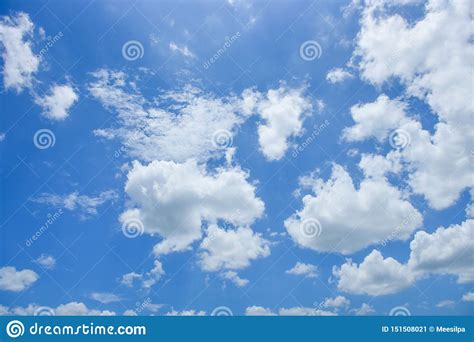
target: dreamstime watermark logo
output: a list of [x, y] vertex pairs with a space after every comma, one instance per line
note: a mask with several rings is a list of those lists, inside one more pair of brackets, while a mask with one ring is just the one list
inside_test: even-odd
[[54, 146], [55, 144], [56, 138], [54, 134], [51, 130], [47, 129], [38, 129], [40, 130], [36, 131], [33, 137], [33, 141], [35, 146], [39, 149], [47, 149]]
[[227, 130], [223, 129], [222, 129], [215, 131], [212, 136], [212, 144], [213, 144], [215, 148], [221, 149], [225, 149], [232, 146], [233, 142], [233, 137], [231, 132]]
[[410, 145], [411, 141], [411, 137], [409, 133], [405, 130], [401, 129], [397, 129], [390, 134], [389, 139], [390, 144], [393, 148], [398, 149], [403, 149]]
[[58, 218], [63, 214], [63, 210], [59, 209], [58, 211], [52, 214], [47, 214], [47, 219], [43, 224], [31, 237], [26, 240], [25, 244], [28, 248], [29, 247], [37, 240], [48, 230], [51, 225], [55, 223]]
[[306, 238], [311, 238], [318, 237], [321, 235], [322, 231], [322, 226], [320, 222], [317, 219], [313, 218], [309, 218], [304, 220], [303, 220], [300, 225], [300, 233]]
[[381, 245], [384, 247], [391, 241], [395, 239], [399, 234], [407, 229], [411, 223], [416, 222], [416, 219], [419, 218], [419, 212], [415, 210], [411, 210], [409, 215], [403, 218], [402, 222], [383, 240], [382, 239]]
[[151, 298], [147, 297], [144, 301], [140, 303], [141, 302], [136, 302], [135, 305], [136, 305], [136, 309], [134, 311], [138, 314], [142, 313], [151, 303]]
[[136, 130], [129, 136], [127, 138], [120, 147], [114, 152], [114, 156], [115, 158], [119, 158], [126, 150], [126, 146], [129, 146], [138, 141], [143, 135], [147, 135], [144, 132], [144, 127]]
[[37, 308], [34, 313], [35, 316], [54, 316], [55, 314], [55, 310], [49, 307], [42, 306]]
[[301, 44], [300, 47], [299, 53], [301, 58], [306, 61], [312, 61], [321, 57], [322, 53], [322, 48], [320, 44], [316, 41], [312, 40], [308, 40]]
[[220, 307], [216, 307], [211, 313], [211, 316], [233, 316], [233, 313], [230, 308], [229, 308], [225, 306], [218, 306]]
[[293, 158], [295, 158], [309, 146], [330, 124], [330, 122], [326, 119], [322, 124], [318, 125], [315, 124], [313, 127], [313, 131], [302, 143], [297, 145], [294, 149], [293, 153], [292, 154]]
[[241, 36], [241, 33], [238, 31], [230, 37], [228, 36], [225, 37], [225, 41], [221, 48], [219, 48], [203, 65], [203, 69], [207, 69], [219, 59]]
[[17, 320], [13, 320], [8, 323], [6, 327], [6, 332], [8, 336], [12, 338], [16, 338], [23, 335], [25, 330], [23, 323]]
[[64, 35], [62, 31], [59, 31], [57, 34], [52, 37], [51, 36], [47, 37], [47, 41], [43, 48], [40, 51], [38, 55], [40, 57], [42, 57], [47, 54], [50, 49], [61, 39]]
[[122, 49], [122, 54], [123, 58], [129, 61], [134, 61], [138, 59], [141, 59], [144, 55], [144, 48], [142, 44], [138, 41], [134, 40], [130, 40], [123, 44]]
[[390, 316], [411, 316], [411, 314], [407, 307], [401, 306], [397, 306], [393, 308], [392, 308], [389, 313]]
[[136, 218], [131, 218], [133, 219], [128, 219], [123, 222], [122, 227], [122, 231], [124, 235], [128, 238], [135, 238], [141, 236], [144, 232], [144, 226], [141, 220], [140, 220]]

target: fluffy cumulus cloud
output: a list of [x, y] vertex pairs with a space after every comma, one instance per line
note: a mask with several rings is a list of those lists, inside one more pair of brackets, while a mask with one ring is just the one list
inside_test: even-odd
[[327, 308], [339, 309], [347, 307], [350, 305], [350, 301], [345, 297], [340, 295], [333, 298], [326, 298], [321, 305], [322, 307]]
[[338, 165], [334, 165], [331, 178], [326, 181], [309, 177], [304, 178], [303, 183], [311, 186], [315, 195], [307, 195], [302, 198], [303, 208], [285, 220], [284, 224], [289, 234], [299, 245], [321, 252], [339, 252], [345, 254], [349, 254], [364, 248], [370, 245], [385, 242], [389, 239], [407, 240], [415, 229], [422, 225], [422, 216], [404, 197], [398, 189], [390, 185], [386, 178], [381, 175], [383, 171], [376, 172], [373, 168], [374, 162], [360, 165], [367, 177], [362, 180], [357, 188], [348, 172]]
[[401, 264], [392, 258], [384, 258], [379, 251], [374, 250], [359, 264], [355, 264], [350, 260], [339, 268], [334, 268], [333, 273], [338, 280], [338, 288], [342, 291], [355, 294], [366, 294], [376, 296], [396, 293], [412, 284], [413, 277], [407, 266]]
[[380, 141], [386, 139], [393, 129], [397, 128], [403, 120], [406, 120], [406, 104], [402, 101], [396, 99], [392, 100], [386, 95], [382, 94], [374, 102], [370, 103], [358, 104], [351, 107], [351, 115], [355, 125], [344, 130], [344, 138], [350, 141], [359, 141], [373, 137]]
[[49, 94], [43, 97], [36, 97], [35, 100], [36, 103], [43, 108], [43, 115], [49, 119], [59, 121], [61, 121], [67, 118], [69, 114], [69, 110], [78, 99], [79, 97], [77, 93], [72, 86], [65, 84], [67, 85], [53, 85], [50, 90]]
[[453, 225], [447, 228], [441, 227], [431, 234], [423, 231], [417, 232], [413, 240], [410, 245], [411, 250], [410, 257], [408, 264], [415, 274], [449, 274], [457, 276], [458, 283], [474, 283], [474, 220], [470, 219], [458, 225]]
[[125, 211], [120, 218], [121, 222], [125, 225], [138, 220], [143, 226], [145, 232], [152, 235], [157, 234], [164, 239], [153, 249], [157, 255], [184, 250], [188, 248], [192, 242], [201, 238], [203, 222], [215, 223], [219, 220], [223, 220], [236, 225], [249, 225], [262, 215], [264, 208], [263, 202], [255, 196], [255, 187], [247, 181], [247, 174], [239, 168], [219, 169], [211, 173], [191, 159], [183, 163], [177, 163], [165, 161], [155, 161], [147, 165], [135, 162], [132, 169], [129, 173], [125, 189], [130, 199], [131, 208]]
[[220, 228], [216, 225], [212, 225], [208, 228], [207, 235], [203, 240], [200, 246], [200, 263], [203, 270], [208, 271], [217, 271], [223, 269], [237, 270], [245, 268], [249, 266], [251, 261], [259, 258], [266, 257], [270, 254], [269, 242], [263, 238], [258, 234], [253, 232], [252, 229], [245, 227], [240, 227], [236, 229], [224, 229]]
[[302, 307], [282, 308], [278, 309], [277, 313], [273, 312], [271, 309], [258, 306], [250, 306], [252, 307], [247, 307], [245, 311], [245, 315], [250, 316], [273, 316], [277, 315], [284, 316], [335, 316], [336, 313], [319, 309], [314, 308]]
[[246, 316], [275, 316], [276, 314], [272, 312], [272, 310], [268, 308], [266, 308], [259, 306], [252, 306], [246, 308], [245, 313]]
[[[422, 194], [433, 208], [438, 209], [446, 208], [454, 204], [463, 190], [473, 186], [472, 170], [470, 164], [469, 154], [474, 136], [471, 126], [474, 104], [471, 100], [472, 85], [469, 77], [474, 57], [474, 47], [472, 43], [472, 34], [470, 5], [468, 1], [433, 1], [428, 2], [425, 7], [426, 14], [413, 23], [396, 14], [391, 14], [383, 2], [367, 2], [363, 11], [355, 56], [360, 59], [359, 66], [363, 79], [379, 86], [393, 78], [397, 78], [405, 87], [406, 96], [416, 97], [426, 102], [438, 119], [433, 132], [422, 129], [421, 123], [415, 120], [402, 120], [397, 124], [397, 116], [384, 115], [384, 120], [404, 135], [407, 142], [401, 152], [401, 157], [410, 171], [408, 183], [415, 193]], [[346, 131], [349, 137], [362, 139], [370, 131], [383, 140], [383, 131], [377, 123], [379, 116], [374, 117], [369, 113], [355, 116], [356, 125]]]
[[308, 114], [312, 108], [311, 101], [303, 96], [304, 89], [296, 89], [288, 90], [283, 86], [278, 89], [270, 90], [264, 95], [259, 95], [259, 99], [256, 104], [256, 110], [264, 122], [258, 126], [258, 133], [260, 148], [265, 157], [269, 160], [277, 160], [282, 159], [289, 146], [288, 139], [293, 136], [299, 136], [302, 132], [302, 127], [304, 116]]
[[472, 283], [474, 279], [474, 261], [472, 252], [474, 248], [474, 220], [468, 220], [460, 224], [445, 228], [441, 227], [431, 234], [423, 231], [417, 232], [410, 245], [411, 253], [407, 263], [403, 264], [390, 257], [384, 258], [379, 251], [373, 250], [360, 264], [356, 264], [349, 260], [340, 267], [334, 267], [333, 273], [337, 280], [339, 289], [346, 292], [356, 294], [365, 294], [376, 296], [396, 293], [410, 286], [417, 280], [433, 274], [446, 275], [452, 275], [456, 277], [459, 284]]
[[39, 277], [37, 273], [31, 270], [27, 269], [22, 270], [18, 270], [14, 267], [8, 266], [0, 268], [0, 290], [8, 291], [17, 292], [23, 291], [29, 287], [39, 279]]
[[101, 310], [91, 309], [87, 307], [84, 303], [80, 302], [70, 302], [65, 304], [62, 304], [55, 308], [52, 307], [40, 306], [36, 304], [30, 304], [25, 307], [18, 307], [8, 308], [0, 306], [0, 315], [12, 315], [29, 316], [41, 314], [43, 312], [52, 313], [59, 316], [110, 316], [115, 315], [115, 312], [106, 310]]
[[12, 89], [19, 92], [32, 85], [34, 74], [38, 71], [40, 60], [33, 52], [31, 39], [33, 35], [34, 25], [26, 13], [20, 13], [13, 15], [0, 17], [0, 41], [3, 52], [2, 55], [4, 61], [3, 74], [4, 85], [6, 89]]
[[363, 316], [368, 315], [375, 312], [374, 308], [368, 304], [367, 303], [363, 303], [359, 308], [355, 308], [350, 310], [350, 314], [351, 313], [357, 316]]
[[344, 82], [345, 80], [350, 79], [354, 77], [350, 72], [344, 69], [340, 68], [334, 68], [330, 70], [326, 76], [326, 80], [330, 83], [332, 84]]
[[299, 262], [297, 262], [293, 267], [285, 272], [287, 274], [296, 275], [300, 275], [305, 276], [309, 278], [313, 278], [317, 276], [317, 266], [310, 264], [303, 263]]
[[118, 194], [114, 190], [109, 190], [100, 193], [95, 196], [81, 195], [76, 191], [69, 194], [61, 195], [46, 193], [44, 193], [33, 199], [33, 202], [45, 204], [55, 207], [61, 207], [73, 211], [77, 210], [80, 216], [85, 219], [98, 214], [98, 207], [99, 207], [110, 201], [114, 201], [118, 198]]

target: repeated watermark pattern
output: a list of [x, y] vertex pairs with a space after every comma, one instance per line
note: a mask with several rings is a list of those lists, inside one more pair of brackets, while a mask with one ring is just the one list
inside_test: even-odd
[[317, 41], [313, 40], [308, 40], [301, 44], [299, 50], [300, 56], [303, 60], [308, 61], [313, 61], [320, 58], [322, 54], [322, 48], [320, 44]]
[[48, 53], [49, 51], [64, 35], [62, 31], [59, 31], [56, 35], [47, 37], [47, 41], [43, 48], [39, 51], [38, 56], [41, 57], [42, 57]]
[[63, 213], [63, 209], [59, 209], [58, 211], [52, 214], [47, 214], [47, 219], [43, 224], [31, 237], [27, 239], [25, 243], [26, 247], [30, 247], [56, 222]]
[[122, 233], [128, 238], [135, 238], [140, 236], [143, 235], [144, 231], [144, 226], [141, 220], [140, 220], [136, 218], [132, 218], [124, 221], [122, 225]]
[[406, 307], [402, 306], [397, 306], [393, 308], [392, 308], [389, 313], [390, 316], [411, 316], [411, 312]]
[[389, 140], [391, 146], [395, 149], [403, 149], [410, 145], [411, 141], [411, 137], [409, 133], [405, 130], [401, 129], [397, 129], [390, 133]]
[[56, 141], [56, 138], [54, 132], [49, 129], [38, 129], [40, 130], [36, 131], [33, 137], [33, 141], [35, 146], [39, 149], [44, 150], [42, 149], [47, 149], [54, 146]]
[[305, 238], [311, 239], [320, 236], [322, 232], [322, 226], [320, 222], [315, 218], [307, 218], [300, 223], [300, 231], [301, 235]]
[[313, 127], [313, 130], [311, 134], [301, 143], [294, 147], [294, 152], [293, 150], [292, 157], [294, 158], [298, 157], [298, 155], [304, 151], [308, 146], [312, 144], [317, 137], [330, 125], [330, 121], [326, 119], [322, 124], [316, 125], [316, 123]]
[[232, 311], [229, 307], [223, 306], [218, 306], [220, 307], [216, 307], [211, 313], [211, 316], [233, 316], [233, 312]]
[[231, 147], [233, 144], [233, 136], [231, 132], [229, 131], [224, 129], [220, 129], [215, 131], [212, 136], [212, 143], [215, 148], [220, 149], [225, 149]]
[[229, 48], [241, 37], [241, 34], [238, 30], [236, 33], [231, 36], [227, 36], [226, 35], [224, 44], [203, 64], [203, 69], [207, 69], [224, 55]]
[[36, 309], [34, 313], [35, 316], [54, 316], [55, 314], [55, 313], [54, 309], [45, 306], [41, 306]]
[[128, 61], [134, 61], [143, 58], [144, 54], [144, 48], [141, 42], [140, 42], [136, 40], [132, 40], [125, 42], [122, 47], [122, 57]]

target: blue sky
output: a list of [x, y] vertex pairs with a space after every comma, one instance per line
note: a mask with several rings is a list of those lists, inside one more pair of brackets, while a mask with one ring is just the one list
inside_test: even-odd
[[223, 2], [116, 2], [4, 1], [0, 6], [0, 39], [2, 51], [1, 186], [0, 314], [211, 314], [216, 307], [225, 314], [361, 314], [464, 315], [473, 313], [473, 271], [472, 142], [472, 32], [468, 1], [408, 1], [404, 6], [388, 1], [233, 1]]

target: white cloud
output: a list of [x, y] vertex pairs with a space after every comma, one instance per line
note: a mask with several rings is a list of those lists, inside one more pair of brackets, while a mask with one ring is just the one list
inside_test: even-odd
[[340, 68], [334, 68], [330, 70], [326, 76], [326, 80], [331, 84], [340, 83], [348, 79], [350, 79], [354, 77], [350, 72], [344, 69]]
[[153, 313], [155, 313], [159, 312], [160, 309], [164, 307], [164, 304], [159, 304], [148, 302], [143, 305], [143, 306], [145, 309]]
[[465, 76], [470, 74], [474, 57], [474, 47], [471, 40], [472, 34], [469, 1], [441, 1], [431, 0], [425, 6], [426, 13], [413, 23], [399, 15], [390, 14], [379, 2], [368, 2], [363, 12], [355, 56], [361, 57], [359, 67], [364, 79], [378, 86], [397, 77], [406, 87], [406, 95], [416, 97], [426, 102], [438, 118], [433, 134], [423, 129], [419, 122], [412, 120], [401, 123], [399, 128], [408, 133], [412, 142], [402, 151], [401, 156], [410, 171], [409, 184], [415, 193], [422, 194], [434, 209], [444, 209], [454, 204], [463, 190], [474, 185], [469, 154], [474, 136], [471, 126], [474, 104], [471, 100], [472, 86], [470, 79]]
[[334, 316], [337, 314], [332, 312], [313, 308], [301, 307], [295, 307], [291, 308], [283, 308], [279, 309], [279, 315], [282, 316]]
[[4, 133], [0, 133], [0, 142], [4, 141], [6, 137], [6, 134]]
[[443, 300], [436, 304], [436, 307], [441, 308], [451, 308], [455, 306], [455, 302], [451, 300]]
[[50, 94], [42, 97], [37, 96], [35, 99], [35, 103], [36, 103], [43, 108], [43, 115], [49, 119], [54, 120], [61, 121], [67, 118], [69, 114], [69, 110], [79, 97], [73, 88], [69, 85], [55, 85], [50, 88]]
[[165, 273], [163, 269], [162, 264], [159, 260], [155, 260], [153, 268], [148, 272], [147, 271], [146, 276], [142, 282], [142, 287], [146, 289], [150, 288], [151, 287], [158, 282]]
[[36, 315], [40, 311], [47, 310], [59, 316], [78, 316], [76, 315], [85, 316], [110, 316], [115, 315], [115, 312], [107, 310], [101, 311], [102, 310], [89, 309], [84, 303], [78, 302], [71, 302], [66, 304], [62, 304], [55, 308], [43, 306], [40, 306], [36, 304], [30, 304], [26, 307], [18, 307], [8, 308], [0, 306], [0, 315], [6, 315], [31, 316]]
[[474, 256], [472, 251], [474, 250], [474, 220], [470, 219], [458, 225], [453, 225], [447, 228], [440, 227], [434, 232], [430, 234], [426, 232], [422, 231], [416, 233], [414, 238], [410, 245], [411, 250], [410, 257], [408, 264], [414, 273], [431, 274], [449, 274], [457, 276], [459, 284], [474, 282]]
[[256, 107], [257, 112], [264, 121], [264, 123], [258, 126], [258, 132], [260, 148], [265, 157], [269, 160], [279, 160], [283, 157], [288, 148], [288, 139], [293, 136], [299, 136], [302, 132], [302, 124], [304, 116], [308, 114], [312, 108], [311, 102], [303, 96], [304, 89], [286, 89], [283, 85], [279, 89], [269, 90], [266, 95], [260, 97]]
[[220, 228], [216, 225], [212, 225], [208, 227], [207, 235], [200, 245], [201, 252], [199, 253], [201, 268], [206, 271], [217, 271], [223, 269], [229, 269], [233, 270], [242, 269], [248, 267], [251, 261], [260, 258], [270, 256], [269, 242], [260, 236], [260, 234], [254, 233], [251, 228], [241, 227], [234, 230], [232, 229], [225, 230]]
[[1, 268], [0, 269], [0, 290], [18, 292], [25, 290], [38, 280], [39, 278], [38, 274], [32, 270], [26, 269], [17, 272], [16, 267], [6, 266]]
[[260, 148], [269, 161], [281, 159], [288, 148], [288, 138], [302, 134], [302, 119], [311, 111], [311, 102], [303, 96], [304, 88], [290, 89], [283, 85], [264, 94], [252, 89], [245, 89], [240, 96], [226, 96], [218, 98], [189, 85], [178, 91], [163, 92], [151, 101], [144, 98], [137, 88], [134, 82], [129, 82], [123, 72], [102, 69], [92, 73], [96, 80], [88, 85], [90, 93], [108, 109], [117, 112], [121, 127], [95, 130], [96, 135], [108, 138], [119, 137], [128, 155], [143, 161], [164, 160], [183, 162], [189, 159], [195, 159], [202, 162], [214, 157], [221, 157], [232, 144], [236, 129], [240, 125], [252, 115], [258, 115], [265, 121], [258, 128]]
[[[334, 316], [337, 314], [332, 312], [318, 309], [314, 308], [302, 307], [294, 307], [292, 308], [280, 308], [278, 311], [278, 315], [282, 316]], [[273, 316], [277, 315], [270, 309], [258, 306], [250, 306], [252, 307], [247, 307], [245, 311], [245, 315], [250, 316]]]
[[[391, 240], [407, 240], [416, 228], [420, 227], [422, 222], [422, 216], [409, 202], [404, 199], [401, 192], [396, 188], [390, 185], [386, 179], [373, 170], [367, 169], [367, 164], [362, 164], [367, 177], [361, 181], [358, 190], [355, 186], [349, 174], [340, 165], [334, 165], [331, 178], [326, 181], [306, 176], [302, 181], [307, 185], [312, 185], [312, 189], [315, 195], [307, 195], [302, 198], [303, 208], [284, 221], [284, 225], [291, 237], [301, 246], [324, 252], [339, 252], [345, 254], [350, 254], [371, 245]], [[378, 177], [371, 177], [374, 173]]]
[[250, 225], [263, 214], [264, 208], [263, 202], [255, 196], [255, 187], [247, 182], [248, 175], [239, 168], [218, 169], [212, 174], [205, 170], [204, 166], [200, 166], [194, 161], [190, 160], [184, 163], [178, 163], [162, 161], [155, 161], [145, 166], [137, 162], [133, 163], [133, 169], [129, 172], [125, 190], [130, 198], [131, 209], [124, 212], [120, 217], [121, 222], [125, 224], [130, 220], [137, 219], [142, 222], [146, 233], [151, 234], [159, 234], [163, 239], [153, 250], [158, 255], [188, 249], [192, 242], [201, 238], [203, 222], [213, 223], [220, 219], [235, 225]]
[[166, 313], [166, 316], [205, 316], [205, 311], [187, 310], [181, 311], [177, 311], [172, 308], [172, 309], [170, 312]]
[[392, 258], [384, 258], [379, 251], [374, 250], [358, 265], [349, 260], [339, 268], [334, 266], [333, 273], [337, 280], [339, 289], [346, 292], [356, 294], [365, 294], [376, 296], [396, 293], [410, 286], [417, 280], [433, 274], [444, 275], [452, 275], [457, 277], [457, 282], [461, 284], [474, 282], [474, 261], [472, 251], [474, 247], [474, 220], [468, 220], [460, 224], [451, 226], [447, 228], [439, 228], [431, 234], [423, 231], [417, 232], [410, 244], [411, 252], [407, 264], [402, 264]]
[[128, 309], [123, 312], [123, 316], [136, 316], [138, 315], [136, 311], [131, 309]]
[[13, 89], [19, 93], [26, 88], [31, 87], [34, 75], [38, 70], [40, 62], [39, 58], [33, 54], [31, 38], [33, 34], [34, 26], [27, 13], [20, 12], [14, 16], [6, 16], [0, 17], [0, 42], [3, 49], [2, 56], [4, 61], [3, 74], [5, 89]]
[[221, 274], [223, 278], [232, 281], [236, 286], [241, 287], [246, 286], [249, 282], [249, 280], [247, 279], [240, 278], [236, 271], [226, 271]]
[[273, 313], [271, 309], [258, 306], [252, 306], [246, 308], [245, 313], [246, 316], [274, 316], [277, 314]]
[[110, 201], [114, 201], [118, 198], [118, 194], [112, 190], [101, 192], [96, 196], [81, 195], [76, 191], [69, 194], [61, 195], [44, 193], [33, 199], [34, 202], [56, 207], [62, 207], [68, 210], [74, 211], [77, 210], [83, 219], [86, 219], [97, 214], [97, 208]]
[[[183, 162], [191, 158], [201, 161], [205, 161], [214, 156], [220, 156], [231, 144], [235, 130], [246, 118], [240, 114], [243, 103], [240, 98], [232, 97], [217, 98], [196, 88], [189, 86], [178, 92], [169, 91], [161, 94], [153, 101], [146, 100], [127, 79], [124, 73], [102, 69], [92, 74], [97, 79], [88, 85], [90, 93], [108, 109], [117, 113], [120, 127], [109, 129], [101, 129], [100, 133], [108, 138], [115, 137], [120, 139], [126, 152], [132, 157], [145, 161], [162, 160], [169, 160], [177, 162]], [[225, 142], [215, 141], [215, 132], [226, 132]]]
[[104, 310], [105, 311], [96, 310], [87, 308], [87, 307], [84, 303], [76, 302], [70, 302], [70, 303], [59, 305], [55, 310], [55, 314], [59, 316], [77, 316], [75, 315], [83, 316], [112, 316], [116, 314], [112, 311]]
[[142, 276], [144, 275], [133, 272], [129, 272], [131, 273], [124, 274], [121, 279], [121, 284], [122, 284], [128, 287], [132, 287], [134, 282], [134, 280], [140, 280], [144, 277]]
[[384, 141], [393, 129], [398, 128], [401, 122], [406, 119], [406, 104], [398, 99], [391, 100], [387, 95], [383, 94], [377, 98], [375, 102], [370, 103], [358, 104], [351, 107], [351, 115], [356, 125], [345, 129], [343, 134], [345, 138], [350, 141], [361, 141], [371, 137], [375, 138], [379, 141]]
[[95, 292], [90, 295], [90, 298], [103, 304], [107, 304], [121, 301], [121, 298], [118, 296], [112, 293], [100, 292]]
[[355, 315], [360, 316], [368, 315], [375, 312], [375, 311], [373, 308], [373, 307], [366, 303], [364, 303], [360, 306], [362, 307], [352, 309], [349, 311]]
[[172, 52], [177, 52], [184, 56], [185, 57], [190, 58], [194, 58], [196, 57], [194, 53], [192, 53], [186, 45], [179, 46], [174, 42], [170, 42], [169, 47]]
[[317, 276], [317, 266], [311, 264], [301, 263], [302, 262], [297, 262], [293, 267], [285, 272], [287, 274], [297, 275], [301, 275], [305, 276], [309, 278], [313, 278]]
[[350, 301], [345, 297], [340, 295], [333, 298], [326, 298], [323, 302], [321, 307], [328, 308], [338, 309], [342, 308], [347, 307], [350, 305]]
[[54, 268], [56, 264], [56, 260], [53, 256], [44, 254], [42, 254], [34, 261], [38, 264], [43, 267], [47, 269], [52, 269]]
[[358, 265], [349, 260], [339, 268], [335, 267], [333, 271], [334, 276], [338, 279], [338, 289], [345, 292], [356, 294], [365, 294], [375, 296], [390, 294], [398, 292], [407, 287], [413, 283], [413, 276], [407, 266], [401, 264], [392, 258], [386, 258], [385, 260], [379, 251], [373, 250], [364, 260], [363, 262]]
[[464, 294], [462, 298], [462, 301], [474, 301], [474, 292], [469, 292], [465, 294]]

